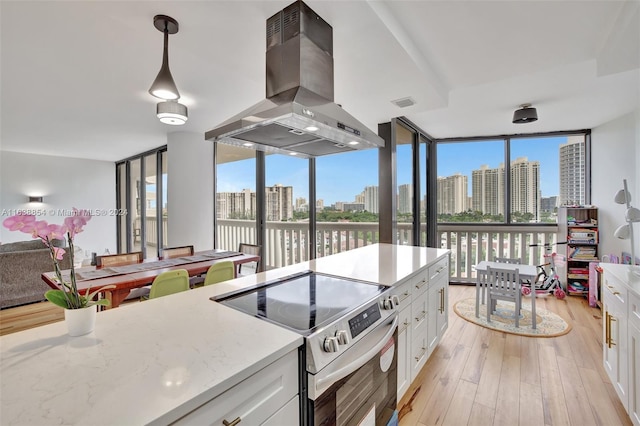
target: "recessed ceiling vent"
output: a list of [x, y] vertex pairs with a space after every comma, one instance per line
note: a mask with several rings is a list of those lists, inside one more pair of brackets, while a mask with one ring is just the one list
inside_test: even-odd
[[416, 104], [415, 100], [413, 98], [409, 97], [404, 97], [406, 98], [403, 98], [391, 101], [392, 103], [401, 108], [405, 108]]

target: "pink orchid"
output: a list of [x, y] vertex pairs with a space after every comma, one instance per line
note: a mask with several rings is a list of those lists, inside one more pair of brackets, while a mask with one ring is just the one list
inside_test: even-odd
[[53, 249], [56, 261], [57, 260], [63, 260], [63, 255], [65, 254], [65, 250], [62, 248], [57, 247], [53, 247]]
[[23, 232], [30, 232], [33, 238], [40, 238], [46, 240], [49, 233], [49, 224], [45, 221], [36, 221], [30, 225], [29, 231], [23, 229]]
[[31, 230], [25, 231], [22, 229], [35, 222], [35, 215], [16, 215], [7, 218], [3, 222], [3, 226], [7, 228], [11, 231], [21, 230], [22, 232], [31, 233]]
[[64, 225], [61, 225], [51, 224], [47, 226], [46, 237], [45, 237], [38, 235], [45, 239], [46, 239], [47, 236], [49, 240], [58, 239], [64, 239], [65, 235], [67, 231], [67, 227]]

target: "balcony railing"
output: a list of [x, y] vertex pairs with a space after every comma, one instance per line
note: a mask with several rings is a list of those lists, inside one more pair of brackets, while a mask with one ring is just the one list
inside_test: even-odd
[[[542, 264], [544, 252], [540, 247], [529, 247], [530, 244], [557, 243], [557, 228], [556, 224], [544, 225], [500, 225], [449, 224], [437, 226], [441, 248], [451, 249], [451, 282], [475, 282], [475, 273], [473, 266], [483, 260], [491, 260], [495, 257], [519, 257], [527, 264]], [[263, 261], [266, 268], [277, 268], [308, 260], [309, 256], [308, 244], [309, 238], [308, 222], [267, 222], [266, 227], [267, 234], [265, 247], [263, 247]], [[348, 222], [317, 222], [317, 258], [379, 242], [378, 223]], [[236, 250], [240, 242], [255, 243], [255, 221], [244, 220], [218, 219], [217, 224], [217, 247], [229, 250]], [[411, 223], [398, 223], [398, 240], [400, 244], [411, 245]]]

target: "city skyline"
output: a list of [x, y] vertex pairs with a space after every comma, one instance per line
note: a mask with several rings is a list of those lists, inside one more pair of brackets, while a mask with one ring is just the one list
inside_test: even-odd
[[[353, 203], [366, 186], [378, 186], [378, 160], [377, 149], [319, 157], [316, 160], [316, 191], [318, 199], [323, 199], [326, 207], [338, 202]], [[484, 165], [494, 168], [498, 167], [504, 157], [504, 144], [502, 140], [488, 141], [478, 143], [468, 142], [438, 144], [438, 177], [450, 176], [460, 173], [470, 178], [473, 171]], [[559, 183], [559, 146], [567, 142], [567, 136], [513, 139], [511, 143], [511, 157], [512, 161], [519, 157], [526, 157], [531, 161], [539, 161], [541, 170], [540, 191], [543, 198], [558, 196], [560, 192]], [[265, 180], [266, 187], [280, 184], [293, 187], [293, 198], [308, 198], [308, 160], [281, 155], [268, 155]], [[218, 185], [216, 190], [220, 192], [240, 192], [244, 189], [255, 190], [255, 159], [218, 164]], [[410, 167], [398, 167], [397, 187], [412, 182]], [[411, 149], [397, 150], [397, 162], [402, 165], [411, 163]]]

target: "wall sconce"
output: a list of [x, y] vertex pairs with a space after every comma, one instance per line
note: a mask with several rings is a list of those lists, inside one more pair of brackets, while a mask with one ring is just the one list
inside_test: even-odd
[[28, 196], [28, 202], [31, 203], [42, 203], [43, 201], [43, 197], [41, 196]]

